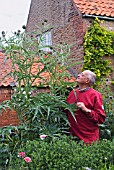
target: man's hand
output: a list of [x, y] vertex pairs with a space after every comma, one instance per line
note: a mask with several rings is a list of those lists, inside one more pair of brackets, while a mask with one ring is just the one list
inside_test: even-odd
[[78, 102], [77, 101], [76, 106], [82, 110], [82, 111], [86, 112], [90, 112], [92, 111], [85, 107], [85, 106], [83, 102]]

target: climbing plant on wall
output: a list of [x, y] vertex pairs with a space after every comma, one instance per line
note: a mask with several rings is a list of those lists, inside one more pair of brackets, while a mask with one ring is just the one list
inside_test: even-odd
[[104, 78], [104, 76], [108, 75], [111, 72], [112, 68], [108, 59], [109, 56], [113, 54], [114, 54], [114, 32], [109, 31], [105, 29], [106, 28], [100, 26], [101, 21], [97, 18], [93, 21], [93, 23], [89, 28], [86, 33], [84, 39], [84, 63], [83, 70], [88, 69], [89, 69], [95, 72], [97, 77], [97, 79], [96, 83], [99, 84], [100, 84], [100, 80]]

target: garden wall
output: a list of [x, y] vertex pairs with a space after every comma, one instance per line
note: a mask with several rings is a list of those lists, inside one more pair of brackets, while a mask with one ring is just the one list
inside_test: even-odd
[[[3, 109], [1, 113], [0, 114], [0, 127], [11, 125], [18, 125], [19, 121], [17, 113], [15, 111], [7, 109], [6, 111], [4, 110]], [[10, 87], [0, 87], [0, 103], [6, 100], [10, 100], [11, 99], [11, 95], [13, 94], [12, 88]]]
[[[19, 121], [17, 113], [14, 111], [9, 109], [5, 110], [7, 111], [3, 110], [2, 111], [0, 114], [0, 127], [6, 126], [13, 125], [15, 126], [19, 124]], [[13, 92], [12, 87], [8, 86], [9, 87], [0, 87], [0, 103], [6, 100], [10, 100], [12, 95], [13, 95]], [[32, 92], [33, 97], [34, 96], [40, 92], [49, 92], [49, 88], [47, 87], [45, 88], [39, 88], [39, 89]]]

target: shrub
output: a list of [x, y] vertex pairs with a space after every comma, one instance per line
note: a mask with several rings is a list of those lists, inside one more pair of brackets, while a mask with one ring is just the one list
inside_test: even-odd
[[106, 114], [106, 118], [104, 124], [99, 125], [100, 129], [100, 135], [101, 139], [105, 139], [103, 138], [113, 140], [114, 138], [114, 99], [113, 92], [111, 91], [106, 78], [106, 82], [105, 83], [104, 81], [102, 84], [102, 88], [99, 88], [99, 90], [101, 93], [103, 97], [103, 100], [104, 110]]
[[[113, 164], [114, 150], [113, 142], [112, 142], [108, 140], [103, 140], [99, 142], [95, 143], [91, 145], [86, 145], [82, 142], [77, 143], [73, 138], [63, 136], [65, 137], [59, 138], [53, 138], [49, 143], [49, 137], [46, 137], [46, 139], [37, 141], [36, 140], [32, 141], [27, 141], [25, 146], [18, 151], [23, 151], [31, 158], [32, 162], [30, 163], [29, 164], [29, 168], [32, 170], [45, 170], [43, 169], [50, 170], [81, 170], [86, 168], [84, 167], [89, 167], [90, 169], [99, 170], [100, 170], [105, 167], [108, 169], [110, 164]], [[20, 158], [15, 158], [11, 163], [11, 164], [10, 168], [14, 169], [18, 169], [21, 165], [23, 170], [26, 165], [22, 162], [25, 160], [20, 160]]]
[[[101, 21], [97, 18], [93, 21], [93, 23], [86, 33], [84, 37], [84, 63], [83, 70], [89, 69], [96, 73], [97, 78], [96, 81], [96, 85], [101, 84], [101, 83], [104, 78], [104, 76], [109, 75], [110, 72], [111, 74], [112, 68], [108, 59], [108, 58], [109, 56], [114, 54], [114, 48], [113, 44], [114, 38], [114, 32], [109, 31], [104, 28], [105, 27], [100, 26]], [[105, 59], [106, 57], [107, 59]]]

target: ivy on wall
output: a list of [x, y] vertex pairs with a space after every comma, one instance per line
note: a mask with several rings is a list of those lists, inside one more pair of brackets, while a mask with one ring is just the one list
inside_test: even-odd
[[[100, 84], [101, 79], [102, 79], [111, 72], [112, 68], [108, 59], [108, 55], [109, 56], [113, 54], [114, 54], [114, 32], [109, 31], [105, 29], [106, 28], [100, 26], [100, 22], [102, 22], [97, 18], [93, 21], [92, 25], [89, 28], [85, 35], [84, 40], [84, 63], [83, 70], [88, 69], [96, 73], [97, 79], [96, 83], [99, 84]], [[107, 56], [107, 60], [106, 58]]]

